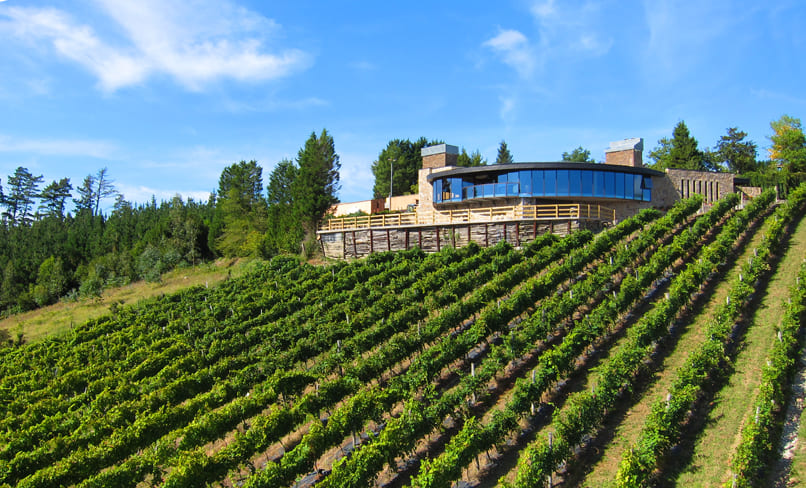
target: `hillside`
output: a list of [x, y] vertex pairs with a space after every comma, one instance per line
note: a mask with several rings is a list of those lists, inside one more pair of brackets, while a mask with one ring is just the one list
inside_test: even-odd
[[[618, 487], [676, 483], [666, 458], [677, 444], [697, 453], [703, 449], [690, 440], [710, 426], [687, 421], [690, 411], [702, 412], [727, 378], [716, 374], [742, 350], [748, 315], [782, 263], [797, 263], [802, 247], [785, 245], [804, 214], [806, 187], [801, 187], [778, 207], [769, 191], [741, 209], [735, 195], [718, 202], [707, 213], [698, 213], [700, 198], [681, 201], [665, 215], [649, 209], [597, 235], [582, 230], [562, 239], [548, 234], [517, 249], [503, 243], [487, 249], [474, 245], [427, 255], [418, 250], [377, 254], [355, 262], [316, 267], [280, 256], [211, 287], [200, 285], [114, 308], [55, 337], [0, 351], [0, 485], [27, 487], [180, 486], [449, 486], [462, 479], [468, 486], [544, 486], [547, 478], [581, 485], [595, 460], [589, 449], [604, 444], [658, 375], [666, 371], [675, 390], [657, 410], [662, 416], [645, 415], [633, 449], [622, 449], [606, 474]], [[726, 305], [713, 308], [714, 320], [699, 326], [696, 318], [723, 286]], [[664, 359], [683, 347], [691, 347], [690, 360], [664, 370]], [[761, 447], [730, 448], [725, 456], [741, 455], [766, 459]], [[692, 328], [703, 328], [702, 340], [684, 341], [679, 337]], [[805, 270], [791, 299], [802, 306]], [[768, 346], [759, 346], [759, 358], [775, 357]], [[771, 376], [747, 375], [757, 385]], [[760, 475], [748, 468], [739, 480]], [[764, 425], [775, 426], [776, 408]], [[779, 341], [789, 343], [788, 327]]]
[[158, 281], [149, 282], [141, 280], [122, 286], [108, 288], [102, 291], [98, 297], [77, 299], [72, 301], [64, 299], [58, 303], [26, 312], [17, 313], [0, 320], [0, 331], [5, 331], [11, 340], [17, 341], [17, 334], [21, 332], [23, 342], [37, 341], [52, 336], [59, 336], [77, 324], [106, 315], [112, 310], [123, 305], [136, 303], [141, 300], [172, 293], [185, 288], [198, 285], [213, 286], [229, 277], [238, 277], [248, 271], [252, 260], [234, 259], [220, 259], [214, 262], [174, 270], [163, 274]]

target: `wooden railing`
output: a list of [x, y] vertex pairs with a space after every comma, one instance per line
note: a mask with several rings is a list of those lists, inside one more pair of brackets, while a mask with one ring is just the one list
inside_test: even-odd
[[615, 221], [615, 209], [593, 204], [549, 204], [545, 205], [527, 205], [492, 207], [423, 212], [422, 211], [339, 218], [331, 218], [322, 222], [319, 231], [330, 231], [369, 228], [406, 226], [438, 224], [455, 224], [471, 222], [488, 222], [510, 220], [536, 219], [540, 220], [571, 219]]

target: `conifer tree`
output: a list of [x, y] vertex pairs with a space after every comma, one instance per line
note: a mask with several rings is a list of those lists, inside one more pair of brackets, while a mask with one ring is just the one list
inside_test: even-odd
[[506, 164], [515, 163], [512, 155], [508, 149], [506, 142], [502, 140], [499, 146], [498, 152], [495, 164]]
[[292, 185], [293, 212], [296, 219], [302, 227], [307, 237], [312, 237], [316, 230], [317, 223], [331, 206], [338, 202], [336, 194], [339, 189], [339, 172], [340, 166], [339, 157], [335, 150], [333, 138], [324, 128], [318, 137], [314, 131], [310, 136], [303, 147], [299, 150], [297, 159], [298, 171]]

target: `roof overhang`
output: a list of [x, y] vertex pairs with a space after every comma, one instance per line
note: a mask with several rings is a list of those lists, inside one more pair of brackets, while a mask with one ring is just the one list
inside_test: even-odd
[[663, 172], [647, 168], [609, 164], [591, 163], [563, 162], [529, 162], [525, 163], [496, 164], [484, 166], [470, 167], [460, 167], [453, 169], [432, 173], [427, 176], [429, 183], [439, 178], [468, 176], [488, 174], [492, 175], [514, 171], [537, 169], [549, 170], [556, 169], [570, 169], [607, 171], [660, 177], [666, 175]]

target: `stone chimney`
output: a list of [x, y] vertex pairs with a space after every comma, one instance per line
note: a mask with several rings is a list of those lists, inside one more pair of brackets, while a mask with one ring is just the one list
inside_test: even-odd
[[638, 167], [642, 167], [643, 138], [631, 138], [618, 141], [610, 142], [610, 147], [605, 150], [605, 163], [608, 164]]
[[440, 145], [425, 147], [421, 149], [421, 154], [423, 158], [423, 168], [439, 168], [449, 166], [456, 166], [459, 152], [457, 146], [445, 144], [440, 144]]

